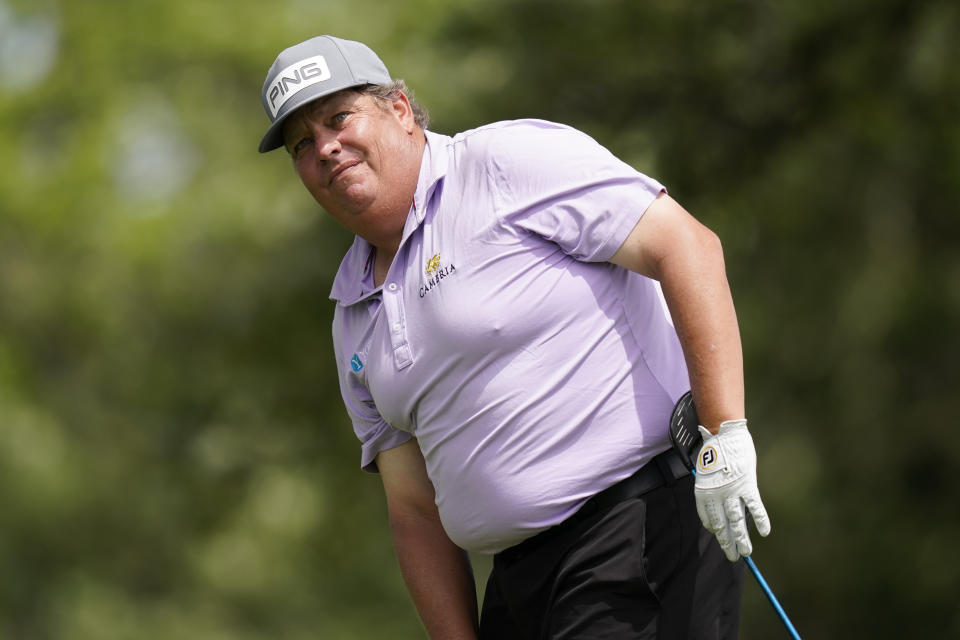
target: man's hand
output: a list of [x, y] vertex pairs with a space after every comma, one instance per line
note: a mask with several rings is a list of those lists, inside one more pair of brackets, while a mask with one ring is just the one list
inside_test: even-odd
[[760, 498], [756, 476], [756, 451], [745, 420], [730, 420], [722, 423], [716, 435], [699, 425], [704, 442], [697, 458], [695, 488], [697, 510], [704, 527], [715, 534], [728, 559], [735, 562], [740, 556], [748, 556], [753, 552], [744, 511], [749, 510], [760, 536], [767, 536], [770, 531], [770, 521]]

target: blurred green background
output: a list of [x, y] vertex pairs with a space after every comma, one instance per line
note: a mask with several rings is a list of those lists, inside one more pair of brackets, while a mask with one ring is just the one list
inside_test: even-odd
[[[313, 35], [329, 33], [368, 42], [431, 110], [434, 130], [447, 134], [497, 119], [540, 116], [577, 126], [671, 189], [671, 194], [721, 236], [742, 326], [748, 378], [748, 413], [759, 451], [760, 483], [773, 523], [772, 537], [757, 542], [755, 557], [804, 638], [960, 638], [960, 497], [956, 446], [960, 302], [960, 71], [960, 6], [952, 1], [446, 0], [382, 1], [0, 0], [0, 637], [21, 640], [423, 638], [395, 565], [378, 478], [360, 472], [358, 447], [340, 403], [329, 337], [331, 279], [350, 238], [308, 198], [282, 152], [261, 156], [255, 149], [267, 122], [258, 98], [265, 71], [279, 50]], [[741, 638], [787, 637], [756, 585], [747, 579]]]

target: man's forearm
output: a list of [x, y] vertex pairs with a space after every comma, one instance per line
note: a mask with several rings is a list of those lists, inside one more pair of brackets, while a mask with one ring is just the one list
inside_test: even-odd
[[695, 494], [698, 515], [705, 528], [713, 533], [730, 561], [752, 554], [752, 544], [747, 527], [746, 513], [750, 514], [761, 537], [769, 534], [770, 522], [757, 487], [755, 449], [745, 421], [743, 362], [741, 342], [732, 296], [726, 278], [721, 244], [715, 234], [699, 224], [686, 224], [681, 236], [687, 249], [664, 254], [658, 265], [659, 279], [683, 349], [704, 439], [697, 463]]
[[391, 515], [391, 529], [401, 571], [406, 585], [430, 638], [448, 640], [475, 639], [478, 626], [476, 591], [469, 559], [466, 553], [449, 540], [438, 519], [417, 514], [405, 515]]
[[715, 433], [722, 421], [745, 418], [743, 362], [740, 335], [732, 298], [725, 274], [722, 252], [719, 241], [711, 232], [699, 237], [700, 245], [695, 252], [665, 259], [662, 268], [661, 283], [687, 362], [691, 384], [701, 424]]

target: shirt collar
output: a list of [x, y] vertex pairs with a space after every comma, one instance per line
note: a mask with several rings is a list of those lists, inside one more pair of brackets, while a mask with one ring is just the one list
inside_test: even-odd
[[[406, 221], [401, 244], [418, 228], [425, 218], [428, 204], [432, 195], [447, 173], [448, 163], [447, 150], [451, 137], [425, 130], [426, 141], [412, 207]], [[345, 306], [360, 302], [381, 288], [373, 286], [373, 247], [361, 237], [355, 236], [353, 244], [344, 256], [334, 280], [329, 298]]]
[[425, 131], [426, 141], [417, 187], [414, 196], [414, 207], [418, 224], [423, 222], [430, 198], [437, 186], [445, 177], [448, 167], [448, 145], [452, 139], [448, 136], [434, 133], [430, 131]]

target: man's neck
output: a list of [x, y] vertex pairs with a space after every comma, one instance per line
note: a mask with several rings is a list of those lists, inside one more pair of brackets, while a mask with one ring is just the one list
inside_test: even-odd
[[383, 284], [397, 250], [389, 251], [384, 249], [376, 248], [374, 256], [373, 275], [375, 287]]
[[426, 136], [422, 130], [418, 129], [413, 135], [410, 160], [406, 165], [408, 169], [406, 177], [407, 188], [402, 190], [403, 195], [397, 203], [393, 205], [393, 209], [396, 221], [401, 223], [395, 226], [398, 230], [387, 239], [382, 238], [378, 241], [367, 240], [376, 247], [373, 273], [375, 286], [380, 286], [386, 278], [387, 273], [398, 250], [410, 210], [413, 204], [413, 195], [416, 189], [419, 177], [422, 160], [426, 145]]

